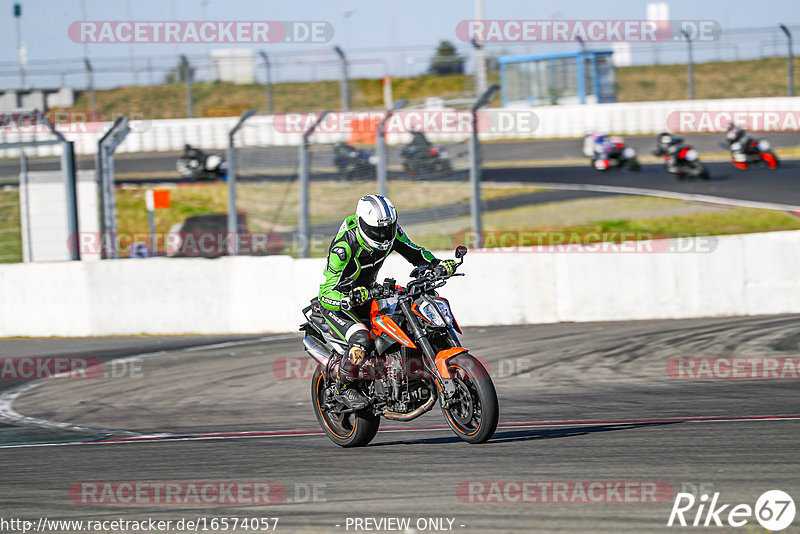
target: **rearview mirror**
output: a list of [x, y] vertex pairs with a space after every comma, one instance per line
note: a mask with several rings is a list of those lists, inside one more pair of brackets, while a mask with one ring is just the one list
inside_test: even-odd
[[463, 245], [460, 245], [456, 247], [455, 252], [455, 256], [458, 260], [459, 259], [466, 255], [468, 251], [467, 247]]

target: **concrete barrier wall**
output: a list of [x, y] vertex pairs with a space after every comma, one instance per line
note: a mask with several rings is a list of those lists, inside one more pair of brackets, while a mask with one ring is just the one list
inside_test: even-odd
[[[713, 252], [666, 253], [553, 253], [533, 250], [516, 252], [470, 252], [462, 269], [467, 276], [453, 279], [441, 292], [450, 299], [461, 326], [763, 314], [800, 312], [800, 231], [721, 237]], [[241, 333], [295, 331], [302, 318], [299, 310], [315, 295], [321, 279], [324, 259], [296, 260], [286, 256], [221, 258], [216, 260], [163, 258], [0, 265], [0, 336], [80, 336], [122, 334]], [[401, 257], [391, 257], [381, 274], [405, 282], [410, 268]]]
[[[776, 97], [770, 98], [696, 100], [551, 106], [541, 106], [523, 109], [533, 110], [538, 119], [533, 129], [481, 133], [482, 139], [531, 138], [566, 138], [583, 136], [587, 130], [607, 131], [623, 135], [643, 135], [656, 134], [667, 129], [667, 117], [673, 111], [800, 111], [800, 97]], [[180, 151], [186, 143], [208, 149], [222, 149], [227, 147], [229, 130], [235, 125], [239, 117], [155, 120], [132, 121], [133, 131], [116, 151], [120, 153], [133, 152]], [[301, 135], [281, 133], [272, 127], [272, 116], [254, 116], [241, 131], [242, 143], [249, 146], [299, 146]], [[98, 138], [111, 126], [111, 122], [102, 124], [76, 124], [60, 128], [66, 137], [76, 143], [75, 149], [77, 154], [96, 154]], [[49, 134], [16, 132], [7, 128], [0, 130], [0, 143], [49, 138]], [[53, 156], [60, 154], [60, 147], [52, 145], [26, 149], [28, 155]], [[319, 133], [312, 139], [318, 143], [331, 143], [349, 138], [347, 134], [331, 134]], [[459, 141], [466, 139], [466, 133], [453, 134], [433, 134], [428, 137], [435, 142]], [[386, 138], [391, 145], [408, 142], [409, 134], [390, 133]], [[1, 149], [0, 157], [17, 157], [20, 149]]]

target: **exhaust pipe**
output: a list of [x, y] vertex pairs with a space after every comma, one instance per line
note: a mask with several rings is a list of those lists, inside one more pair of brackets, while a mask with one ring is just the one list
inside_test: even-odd
[[420, 416], [430, 410], [436, 401], [437, 396], [432, 389], [430, 397], [425, 404], [408, 413], [401, 413], [389, 411], [387, 408], [384, 408], [383, 415], [386, 419], [398, 421], [410, 421]]
[[327, 369], [327, 364], [331, 357], [331, 353], [314, 338], [308, 335], [303, 338], [303, 345], [306, 352], [316, 361], [321, 365], [323, 369]]

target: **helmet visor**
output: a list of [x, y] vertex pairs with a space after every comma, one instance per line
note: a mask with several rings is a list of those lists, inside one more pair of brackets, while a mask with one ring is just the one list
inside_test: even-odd
[[377, 243], [391, 242], [396, 235], [397, 226], [396, 222], [385, 226], [371, 226], [365, 222], [363, 218], [359, 218], [359, 226], [367, 238]]

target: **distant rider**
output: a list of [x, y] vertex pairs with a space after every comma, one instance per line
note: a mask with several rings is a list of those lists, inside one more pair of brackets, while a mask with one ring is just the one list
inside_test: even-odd
[[747, 153], [750, 145], [750, 141], [746, 136], [747, 133], [745, 129], [730, 122], [726, 132], [726, 140], [730, 150], [735, 160], [744, 160], [744, 158], [736, 158], [737, 155], [743, 155]]
[[655, 155], [660, 156], [669, 155], [670, 157], [666, 163], [666, 170], [670, 173], [676, 173], [678, 170], [678, 155], [684, 143], [683, 137], [664, 132], [659, 135], [656, 149], [654, 152]]

